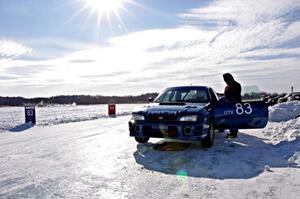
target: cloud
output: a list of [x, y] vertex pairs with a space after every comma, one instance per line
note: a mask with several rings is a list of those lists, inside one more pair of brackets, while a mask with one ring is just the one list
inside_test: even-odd
[[3, 76], [4, 75], [0, 75], [0, 80], [9, 80], [17, 78], [16, 77], [7, 75]]
[[[61, 39], [46, 39], [40, 38], [26, 42], [34, 49], [35, 57], [44, 59], [8, 59], [4, 57], [0, 58], [1, 83], [7, 83], [11, 90], [16, 91], [19, 85], [30, 93], [30, 88], [35, 89], [31, 93], [42, 93], [39, 95], [55, 95], [58, 91], [63, 93], [108, 94], [135, 94], [154, 91], [159, 91], [169, 86], [197, 84], [202, 85], [210, 85], [220, 92], [225, 88], [221, 73], [231, 72], [242, 85], [258, 85], [262, 90], [271, 91], [287, 91], [292, 84], [296, 88], [300, 88], [299, 78], [300, 52], [300, 2], [295, 0], [279, 1], [264, 0], [260, 1], [236, 0], [220, 0], [212, 2], [205, 7], [195, 8], [179, 14], [184, 25], [170, 29], [154, 29], [131, 33], [118, 37], [110, 38], [105, 45], [84, 43]], [[17, 54], [23, 55], [30, 52], [24, 47]], [[0, 88], [0, 92], [4, 92], [3, 88]], [[44, 48], [39, 48], [40, 44]], [[55, 53], [57, 48], [59, 53]]]
[[[98, 45], [95, 44], [71, 40], [67, 38], [53, 37], [43, 37], [41, 38], [36, 38], [24, 39], [24, 43], [28, 44], [31, 48], [35, 49], [30, 54], [26, 56], [26, 60], [34, 60], [38, 61], [55, 59], [60, 58], [66, 55], [66, 54], [70, 54], [84, 49], [93, 48]], [[86, 60], [83, 57], [82, 60]]]
[[46, 65], [25, 65], [21, 64], [23, 65], [17, 65], [13, 67], [7, 68], [5, 71], [6, 74], [16, 75], [14, 76], [18, 77], [30, 77], [35, 74], [39, 74], [43, 71], [48, 70], [46, 71], [52, 70], [50, 69], [54, 66]]
[[277, 0], [279, 1], [267, 0], [256, 1], [248, 0], [216, 0], [218, 1], [213, 1], [206, 7], [196, 8], [192, 9], [188, 12], [179, 14], [181, 17], [187, 20], [196, 20], [198, 23], [210, 21], [214, 21], [216, 24], [228, 26], [229, 25], [235, 25], [241, 27], [246, 27], [252, 24], [263, 23], [279, 18], [284, 18], [288, 19], [292, 15], [292, 20], [296, 18], [295, 14], [299, 11], [300, 7], [300, 2], [296, 0]]
[[7, 58], [16, 58], [26, 54], [28, 54], [32, 52], [32, 49], [23, 45], [24, 44], [19, 43], [15, 41], [4, 39], [0, 39], [0, 59]]

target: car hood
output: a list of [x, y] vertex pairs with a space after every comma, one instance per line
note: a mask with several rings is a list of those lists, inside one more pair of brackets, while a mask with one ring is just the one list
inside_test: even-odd
[[134, 111], [133, 114], [138, 114], [146, 116], [149, 115], [175, 115], [179, 116], [184, 115], [201, 115], [207, 113], [206, 108], [208, 104], [189, 104], [179, 105], [173, 104], [175, 105], [156, 104], [152, 104], [150, 105], [146, 105], [143, 107]]

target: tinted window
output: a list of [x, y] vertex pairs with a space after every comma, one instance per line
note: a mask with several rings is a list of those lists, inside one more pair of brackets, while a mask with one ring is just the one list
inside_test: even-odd
[[212, 103], [214, 103], [218, 101], [218, 98], [215, 92], [211, 89], [209, 89], [211, 100]]
[[202, 103], [207, 103], [209, 102], [209, 98], [207, 89], [205, 88], [196, 88], [190, 87], [192, 88], [175, 88], [169, 89], [164, 92], [157, 97], [155, 101], [155, 102], [159, 103], [176, 102], [183, 102]]
[[172, 90], [168, 90], [164, 92], [160, 95], [159, 95], [155, 101], [164, 102], [169, 102], [171, 98], [172, 92]]

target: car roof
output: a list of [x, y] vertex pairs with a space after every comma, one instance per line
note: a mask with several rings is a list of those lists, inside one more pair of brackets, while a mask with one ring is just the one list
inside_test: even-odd
[[208, 89], [212, 87], [204, 86], [177, 86], [175, 87], [169, 87], [166, 89]]

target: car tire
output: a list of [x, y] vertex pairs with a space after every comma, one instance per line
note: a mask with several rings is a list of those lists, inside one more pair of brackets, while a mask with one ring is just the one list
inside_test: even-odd
[[139, 143], [147, 143], [148, 142], [150, 138], [148, 137], [135, 137], [135, 140]]
[[215, 138], [214, 129], [213, 122], [211, 122], [209, 130], [208, 135], [205, 139], [201, 140], [201, 145], [206, 148], [209, 148], [213, 146], [214, 142], [214, 136]]

